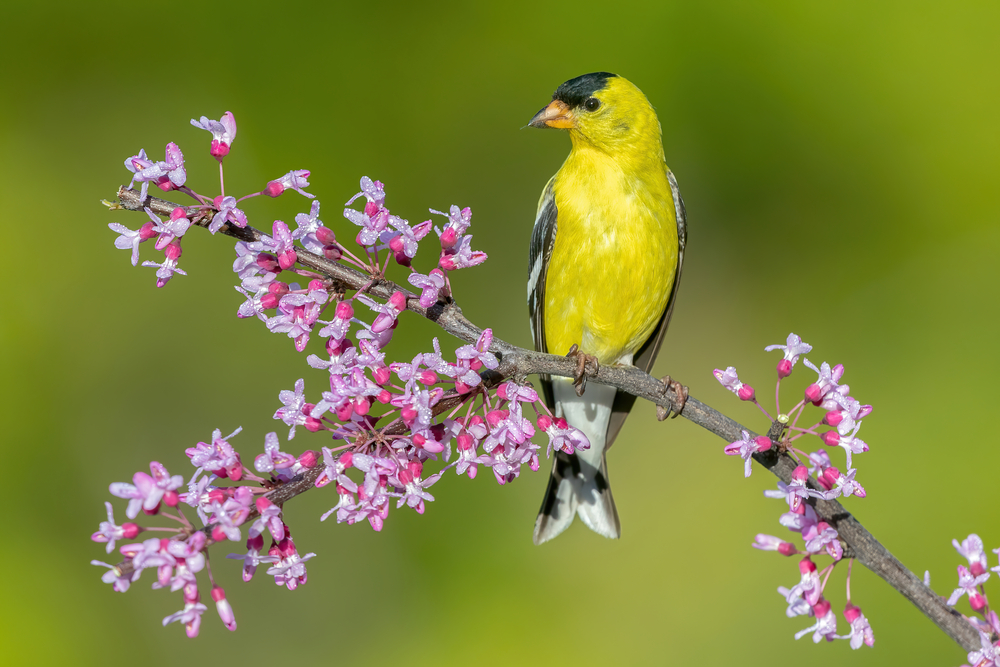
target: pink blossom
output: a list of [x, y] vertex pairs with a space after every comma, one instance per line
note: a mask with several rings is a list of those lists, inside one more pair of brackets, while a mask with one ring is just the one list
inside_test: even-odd
[[280, 196], [287, 189], [292, 189], [304, 196], [308, 198], [315, 198], [312, 194], [305, 192], [302, 188], [309, 187], [309, 183], [307, 179], [310, 175], [310, 170], [293, 170], [278, 179], [269, 181], [263, 192], [269, 196], [274, 197]]
[[794, 333], [790, 333], [787, 338], [786, 345], [770, 345], [765, 347], [765, 351], [772, 351], [778, 349], [782, 350], [784, 354], [782, 361], [778, 365], [778, 373], [779, 379], [789, 376], [792, 369], [798, 359], [799, 355], [812, 351], [812, 346], [802, 342], [801, 338]]
[[191, 124], [196, 127], [211, 132], [213, 136], [210, 153], [214, 157], [220, 162], [229, 153], [231, 145], [236, 135], [237, 129], [233, 114], [227, 110], [219, 121], [211, 120], [202, 115], [199, 121], [192, 119]]

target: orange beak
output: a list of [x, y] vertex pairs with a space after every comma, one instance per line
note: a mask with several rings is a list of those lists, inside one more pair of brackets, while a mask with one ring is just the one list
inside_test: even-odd
[[574, 115], [568, 105], [563, 102], [558, 100], [554, 100], [534, 116], [529, 123], [529, 126], [541, 128], [547, 127], [565, 129], [571, 129], [576, 127], [576, 123]]

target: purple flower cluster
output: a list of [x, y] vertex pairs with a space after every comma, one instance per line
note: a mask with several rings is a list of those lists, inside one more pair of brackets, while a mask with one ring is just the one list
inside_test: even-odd
[[[946, 602], [950, 606], [954, 606], [963, 597], [967, 597], [970, 606], [975, 615], [965, 617], [979, 632], [981, 644], [980, 650], [969, 652], [967, 657], [969, 664], [962, 667], [1000, 667], [1000, 625], [1000, 617], [989, 605], [984, 585], [991, 577], [991, 571], [1000, 575], [1000, 565], [989, 569], [983, 541], [977, 534], [970, 534], [966, 539], [960, 542], [956, 539], [951, 540], [953, 545], [960, 555], [968, 561], [968, 566], [958, 565], [958, 585]], [[929, 571], [925, 576], [925, 583], [929, 584]], [[992, 550], [994, 554], [1000, 555], [1000, 548]]]
[[[799, 462], [789, 483], [779, 481], [777, 490], [763, 492], [767, 497], [785, 500], [789, 509], [778, 518], [781, 525], [801, 536], [803, 547], [771, 535], [757, 534], [753, 547], [787, 556], [803, 555], [799, 565], [801, 581], [791, 588], [779, 587], [778, 591], [785, 599], [787, 617], [806, 615], [816, 618], [816, 624], [797, 633], [796, 639], [812, 632], [814, 641], [848, 639], [855, 650], [863, 644], [873, 646], [874, 638], [868, 621], [850, 599], [850, 565], [847, 577], [847, 605], [843, 613], [851, 629], [848, 635], [838, 635], [836, 617], [823, 593], [831, 573], [843, 558], [843, 547], [836, 529], [818, 518], [813, 506], [816, 498], [830, 500], [842, 496], [865, 497], [866, 491], [855, 479], [852, 456], [868, 450], [868, 444], [856, 437], [863, 418], [873, 410], [852, 397], [848, 385], [840, 383], [844, 370], [842, 364], [832, 367], [824, 361], [818, 368], [807, 360], [802, 362], [819, 376], [804, 390], [803, 397], [785, 414], [780, 407], [781, 382], [790, 376], [799, 356], [811, 352], [813, 348], [792, 332], [784, 345], [768, 345], [764, 351], [781, 350], [784, 355], [777, 367], [778, 380], [775, 391], [775, 418], [757, 401], [755, 389], [739, 380], [735, 367], [713, 371], [717, 380], [742, 400], [752, 402], [772, 421], [784, 426], [786, 434], [778, 446]], [[742, 456], [746, 476], [750, 477], [753, 454], [770, 450], [775, 444], [766, 435], [753, 438], [743, 430], [743, 438], [724, 447], [724, 454]], [[808, 452], [793, 444], [808, 435], [817, 436], [827, 449], [841, 448], [845, 451], [846, 473], [834, 466], [826, 449]], [[824, 414], [809, 427], [797, 426], [808, 405], [819, 407]], [[820, 572], [812, 558], [828, 555], [833, 561]], [[823, 426], [833, 429], [820, 432]]]
[[[277, 219], [257, 242], [237, 242], [234, 266], [244, 298], [236, 316], [260, 319], [270, 331], [290, 336], [300, 352], [314, 335], [323, 339], [323, 354], [308, 354], [307, 365], [324, 373], [320, 389], [307, 398], [304, 378], [278, 394], [281, 405], [272, 416], [289, 427], [288, 442], [302, 430], [325, 433], [331, 444], [295, 455], [284, 451], [277, 433], [268, 433], [251, 470], [231, 442], [241, 428], [224, 437], [220, 429], [185, 452], [195, 470], [187, 481], [153, 461], [149, 473], [137, 472], [130, 483], [111, 484], [111, 494], [128, 501], [127, 518], [166, 516], [172, 525], [115, 524], [112, 505], [107, 503], [107, 519], [91, 537], [112, 552], [118, 542], [155, 530], [162, 536], [118, 547], [124, 560], [116, 565], [92, 561], [109, 569], [102, 579], [123, 593], [147, 569], [156, 571], [154, 587], [183, 592], [183, 608], [163, 622], [181, 621], [190, 637], [197, 636], [205, 606], [200, 600], [196, 575], [206, 571], [219, 616], [230, 631], [236, 628], [233, 611], [207, 565], [207, 549], [217, 542], [245, 542], [246, 552], [227, 556], [243, 562], [243, 581], [250, 581], [262, 563], [277, 583], [291, 590], [307, 582], [306, 562], [316, 554], [298, 552], [275, 493], [294, 480], [311, 479], [315, 487], [334, 486], [338, 500], [321, 520], [333, 515], [344, 524], [366, 523], [379, 532], [393, 504], [423, 513], [434, 497], [428, 490], [450, 469], [474, 479], [481, 465], [489, 468], [500, 485], [515, 481], [524, 466], [537, 471], [541, 446], [532, 439], [544, 432], [549, 448], [570, 453], [590, 447], [584, 434], [550, 413], [530, 386], [492, 380], [488, 375], [499, 366], [489, 329], [449, 357], [434, 338], [431, 349], [407, 361], [386, 361], [386, 351], [405, 309], [428, 308], [451, 297], [449, 272], [483, 263], [487, 255], [471, 249], [471, 209], [451, 206], [446, 226], [436, 230], [440, 249], [437, 266], [424, 275], [411, 267], [420, 243], [433, 228], [430, 220], [413, 226], [387, 209], [384, 184], [364, 177], [360, 192], [349, 200], [343, 216], [357, 227], [358, 254], [352, 253], [320, 219], [320, 202], [314, 199], [309, 212], [296, 215], [294, 229]], [[213, 133], [210, 154], [220, 162], [220, 195], [209, 199], [170, 178], [184, 163], [145, 164], [144, 151], [126, 163], [144, 186], [151, 181], [166, 190], [175, 188], [197, 199], [198, 205], [176, 208], [167, 222], [146, 209], [151, 221], [135, 232], [116, 224], [116, 247], [132, 250], [135, 265], [141, 242], [155, 238], [154, 248], [167, 254], [157, 273], [159, 287], [177, 272], [181, 238], [195, 222], [215, 233], [226, 225], [247, 226], [247, 216], [236, 206], [246, 198], [263, 194], [274, 197], [291, 188], [310, 198], [306, 170], [293, 171], [240, 199], [225, 195], [222, 167], [236, 133], [234, 117], [228, 111], [219, 122], [204, 118], [191, 124]], [[350, 264], [371, 276], [370, 284], [352, 295], [319, 274], [296, 267], [303, 249], [331, 260]], [[409, 271], [408, 281], [421, 290], [420, 297], [397, 290], [383, 301], [364, 292], [387, 273], [390, 258]], [[366, 205], [359, 211], [349, 207], [363, 197]], [[295, 274], [306, 287], [284, 277]], [[526, 405], [533, 406], [534, 419], [525, 414]]]

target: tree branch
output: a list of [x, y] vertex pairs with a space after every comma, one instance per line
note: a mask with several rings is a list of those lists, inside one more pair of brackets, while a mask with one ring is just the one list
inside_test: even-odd
[[[979, 650], [979, 633], [963, 615], [949, 606], [885, 548], [836, 500], [815, 499], [814, 506], [818, 516], [837, 530], [849, 553], [909, 600], [950, 637], [967, 651]], [[397, 290], [406, 295], [406, 309], [434, 322], [447, 332], [464, 341], [474, 343], [483, 331], [467, 320], [454, 300], [439, 301], [429, 308], [422, 307], [416, 294], [383, 277], [373, 281], [370, 275], [301, 249], [297, 249], [298, 262], [304, 267], [325, 276], [342, 288], [357, 290], [367, 287], [366, 292], [386, 300]], [[744, 429], [756, 437], [756, 433], [694, 398], [688, 398], [681, 409], [678, 396], [661, 381], [631, 366], [601, 366], [596, 374], [588, 376], [589, 380], [629, 393], [675, 412], [729, 442], [740, 440]], [[574, 378], [577, 368], [576, 360], [523, 349], [494, 337], [490, 350], [500, 358], [500, 367], [482, 374], [487, 385], [495, 385], [507, 378], [523, 381], [528, 375], [543, 374]], [[771, 428], [772, 450], [754, 455], [754, 460], [788, 484], [798, 463], [786, 453], [780, 453], [777, 441], [782, 428]], [[318, 465], [269, 493], [268, 498], [278, 506], [313, 487], [324, 466]], [[121, 208], [140, 212], [145, 205], [158, 215], [168, 216], [178, 204], [154, 197], [141, 201], [139, 192], [121, 186], [118, 192]], [[240, 228], [225, 224], [219, 232], [246, 242], [259, 241], [264, 234], [252, 227]], [[195, 224], [206, 227], [212, 218], [210, 212], [193, 218]], [[810, 478], [810, 488], [817, 488]], [[210, 535], [211, 526], [204, 529]]]

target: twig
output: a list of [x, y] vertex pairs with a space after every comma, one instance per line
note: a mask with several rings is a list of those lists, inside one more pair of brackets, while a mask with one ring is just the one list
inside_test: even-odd
[[[950, 637], [967, 651], [979, 650], [979, 634], [963, 615], [949, 606], [885, 548], [836, 500], [815, 499], [814, 506], [818, 516], [837, 530], [849, 553], [908, 599]], [[447, 332], [470, 344], [478, 339], [483, 331], [466, 319], [455, 301], [439, 301], [428, 309], [419, 305], [419, 297], [409, 290], [383, 278], [373, 281], [370, 275], [301, 249], [296, 249], [298, 261], [303, 267], [324, 275], [342, 288], [356, 290], [370, 284], [367, 293], [387, 300], [396, 290], [405, 293], [407, 309], [434, 322]], [[490, 386], [509, 378], [522, 382], [528, 375], [543, 374], [573, 378], [578, 367], [575, 360], [520, 348], [494, 337], [490, 350], [501, 360], [496, 371], [486, 371], [482, 378]], [[602, 365], [588, 380], [616, 388], [676, 412], [679, 397], [661, 381], [631, 366], [626, 367]], [[743, 429], [756, 438], [756, 433], [690, 396], [679, 411], [680, 415], [729, 442], [741, 439]], [[268, 498], [279, 505], [312, 488], [324, 467], [318, 465], [269, 493]], [[754, 459], [784, 482], [790, 482], [797, 462], [786, 454], [778, 452], [778, 444], [772, 435], [773, 446], [770, 451], [754, 454]], [[140, 212], [145, 204], [157, 215], [168, 216], [178, 204], [150, 196], [143, 203], [137, 191], [122, 187], [118, 192], [121, 208]], [[246, 242], [259, 241], [263, 233], [251, 227], [240, 228], [225, 224], [219, 232]], [[205, 216], [195, 223], [206, 227], [212, 216]], [[768, 433], [782, 433], [776, 426]], [[212, 526], [203, 529], [210, 536]], [[809, 479], [811, 488], [817, 488]]]

